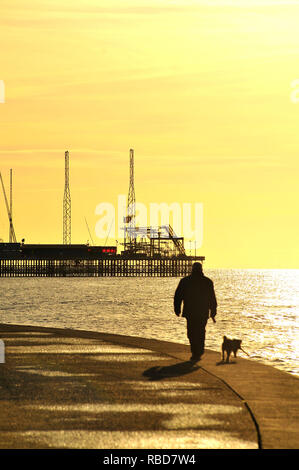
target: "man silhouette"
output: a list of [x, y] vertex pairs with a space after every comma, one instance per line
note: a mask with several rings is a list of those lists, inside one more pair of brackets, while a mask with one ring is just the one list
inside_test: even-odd
[[201, 263], [195, 262], [192, 267], [192, 274], [181, 279], [175, 292], [174, 299], [174, 310], [176, 315], [180, 316], [182, 302], [184, 303], [182, 316], [186, 318], [187, 322], [187, 335], [189, 340], [192, 355], [190, 361], [195, 362], [199, 361], [204, 352], [205, 336], [205, 328], [210, 314], [214, 322], [217, 311], [217, 303], [212, 280], [204, 276]]

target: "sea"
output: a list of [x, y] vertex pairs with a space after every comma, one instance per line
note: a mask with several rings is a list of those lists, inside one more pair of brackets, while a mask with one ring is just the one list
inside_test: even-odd
[[[2, 323], [78, 329], [156, 339], [188, 344], [185, 319], [176, 317], [173, 311], [173, 297], [180, 278], [132, 278], [101, 277], [33, 278], [0, 278], [0, 322]], [[243, 348], [250, 356], [250, 360], [267, 364], [291, 374], [299, 376], [299, 333], [298, 329], [299, 311], [299, 270], [293, 269], [206, 269], [204, 274], [213, 280], [218, 303], [218, 311], [215, 324], [209, 319], [206, 336], [206, 348], [219, 351], [219, 360], [223, 336], [241, 339]], [[241, 350], [239, 356], [246, 357]]]

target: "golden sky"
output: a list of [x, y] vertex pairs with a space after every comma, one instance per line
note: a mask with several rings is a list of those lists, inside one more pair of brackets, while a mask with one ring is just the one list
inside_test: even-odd
[[[291, 100], [291, 83], [299, 77], [299, 1], [241, 0], [230, 1], [168, 0], [0, 0], [0, 37], [1, 51], [0, 78], [5, 84], [5, 103], [0, 105], [0, 168], [8, 190], [10, 167], [14, 172], [14, 193], [13, 210], [16, 235], [30, 243], [62, 243], [62, 203], [64, 184], [64, 151], [69, 149], [72, 205], [72, 243], [85, 243], [89, 237], [85, 223], [86, 217], [93, 233], [98, 217], [95, 213], [96, 205], [106, 201], [116, 205], [119, 193], [127, 195], [129, 172], [129, 148], [135, 149], [135, 188], [137, 201], [147, 204], [154, 202], [203, 203], [204, 211], [203, 244], [199, 252], [207, 257], [206, 267], [267, 268], [299, 268], [298, 176], [299, 172], [299, 103]], [[0, 193], [0, 238], [8, 240], [7, 213]], [[105, 242], [93, 236], [98, 245]]]

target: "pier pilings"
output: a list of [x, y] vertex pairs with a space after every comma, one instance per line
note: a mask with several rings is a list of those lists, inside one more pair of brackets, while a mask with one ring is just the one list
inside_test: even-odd
[[[191, 270], [191, 266], [195, 259], [190, 257], [182, 259], [158, 259], [150, 258], [130, 259], [111, 257], [110, 258], [94, 259], [85, 259], [67, 260], [61, 259], [57, 260], [51, 259], [0, 259], [0, 277], [181, 277], [189, 274]], [[203, 261], [204, 257], [196, 257], [197, 260]]]

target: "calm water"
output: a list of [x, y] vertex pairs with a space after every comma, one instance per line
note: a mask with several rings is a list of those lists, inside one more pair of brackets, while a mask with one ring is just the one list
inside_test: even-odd
[[[179, 279], [174, 278], [0, 278], [1, 306], [0, 304], [1, 322], [19, 324], [74, 328], [160, 339], [188, 344], [186, 336], [185, 320], [177, 318], [173, 312], [173, 295]], [[254, 360], [265, 363], [299, 376], [298, 358], [299, 354], [298, 320], [299, 316], [299, 270], [205, 270], [205, 274], [213, 279], [219, 306], [216, 325], [209, 321], [207, 331], [206, 347], [219, 351], [223, 335], [242, 339], [244, 348]]]

